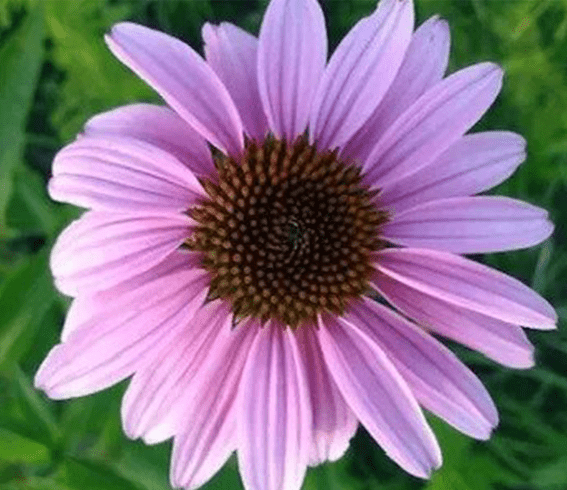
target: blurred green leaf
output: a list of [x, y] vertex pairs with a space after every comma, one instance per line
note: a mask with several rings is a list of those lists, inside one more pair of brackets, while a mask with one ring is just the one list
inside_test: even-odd
[[68, 213], [61, 212], [64, 206], [58, 206], [51, 201], [47, 194], [45, 185], [38, 173], [22, 166], [15, 171], [13, 177], [13, 194], [8, 206], [7, 214], [9, 226], [22, 232], [41, 232], [51, 237], [60, 229], [62, 225], [68, 218]]
[[309, 469], [303, 486], [303, 490], [360, 490], [366, 487], [363, 482], [353, 477], [348, 470], [348, 459], [344, 457], [338, 461], [331, 463], [326, 463], [317, 467]]
[[532, 483], [539, 488], [547, 490], [564, 490], [567, 486], [567, 457], [562, 457], [562, 458], [540, 468], [532, 476]]
[[0, 428], [0, 461], [11, 462], [21, 462], [29, 464], [41, 463], [45, 463], [49, 461], [49, 452], [48, 448], [34, 440], [25, 437], [17, 433], [4, 428]]
[[0, 287], [0, 368], [8, 368], [16, 364], [24, 353], [31, 348], [31, 344], [44, 315], [56, 299], [48, 269], [47, 253], [45, 251], [24, 261], [20, 265]]
[[435, 472], [425, 488], [427, 490], [493, 490], [497, 484], [504, 482], [513, 482], [517, 479], [511, 472], [501, 467], [498, 463], [486, 450], [486, 442], [484, 448], [474, 447], [480, 444], [460, 433], [440, 420], [430, 418], [429, 420], [442, 448], [443, 458], [443, 466]]
[[0, 490], [74, 490], [69, 487], [51, 478], [46, 478], [31, 476], [19, 477], [16, 484], [16, 482], [5, 486], [0, 485]]
[[14, 391], [21, 408], [23, 416], [31, 427], [39, 440], [52, 447], [60, 435], [60, 432], [55, 418], [48, 405], [34, 388], [30, 380], [26, 374], [25, 375], [17, 365], [14, 370]]
[[2, 46], [0, 54], [0, 118], [0, 190], [0, 237], [6, 234], [7, 226], [5, 214], [11, 191], [12, 172], [20, 164], [24, 141], [25, 121], [31, 106], [43, 58], [44, 21], [42, 9], [38, 6], [29, 10], [23, 22]]
[[14, 14], [17, 14], [18, 10], [29, 7], [33, 2], [37, 2], [37, 0], [0, 0], [0, 28], [8, 28], [12, 24], [13, 20]]
[[108, 465], [98, 462], [73, 458], [69, 458], [65, 462], [66, 483], [70, 487], [77, 490], [82, 490], [86, 489], [91, 490], [142, 490], [143, 487], [127, 479], [120, 475]]
[[122, 456], [118, 462], [117, 467], [122, 474], [131, 479], [135, 479], [147, 490], [171, 490], [168, 479], [169, 469], [169, 464], [171, 449], [171, 444], [161, 444], [149, 447], [140, 442], [130, 442], [125, 448]]
[[[166, 443], [149, 447], [140, 442], [129, 442], [125, 448], [122, 456], [115, 467], [124, 476], [136, 481], [146, 490], [172, 490], [168, 479], [171, 454], [171, 443]], [[227, 489], [238, 490], [243, 488], [234, 455], [213, 478], [202, 486], [202, 490], [223, 490]]]
[[[62, 408], [59, 420], [66, 448], [74, 454], [87, 455], [95, 459], [115, 457], [119, 450], [117, 443], [123, 445], [127, 442], [122, 433], [120, 423], [120, 401], [124, 390], [125, 382], [106, 390], [89, 396], [67, 401]], [[120, 439], [116, 440], [119, 434]]]
[[233, 455], [218, 473], [208, 482], [202, 487], [202, 490], [223, 490], [230, 489], [239, 490], [243, 488], [237, 467], [236, 459]]
[[48, 31], [53, 43], [53, 49], [49, 52], [50, 59], [56, 67], [65, 73], [65, 79], [60, 88], [57, 109], [52, 115], [52, 121], [64, 141], [74, 137], [88, 118], [97, 113], [118, 105], [147, 100], [158, 100], [157, 96], [149, 87], [114, 58], [104, 42], [104, 35], [114, 23], [129, 17], [132, 8], [123, 2], [119, 4], [110, 0], [78, 0], [72, 1], [46, 0], [44, 4]]

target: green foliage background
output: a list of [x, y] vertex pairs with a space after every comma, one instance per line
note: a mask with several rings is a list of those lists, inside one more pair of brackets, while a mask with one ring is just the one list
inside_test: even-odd
[[[157, 101], [157, 96], [111, 56], [103, 42], [103, 35], [115, 21], [129, 19], [175, 34], [201, 51], [200, 28], [203, 22], [229, 20], [256, 33], [268, 0], [213, 1], [209, 0], [0, 0], [0, 490], [166, 490], [170, 443], [149, 447], [127, 440], [120, 429], [119, 406], [124, 384], [91, 397], [61, 402], [50, 401], [32, 387], [33, 375], [42, 359], [57, 341], [68, 301], [54, 290], [48, 266], [49, 249], [60, 230], [79, 212], [75, 208], [50, 202], [45, 190], [54, 153], [72, 139], [91, 115], [118, 105], [142, 100]], [[445, 463], [429, 482], [411, 478], [389, 461], [361, 428], [341, 461], [310, 470], [304, 485], [305, 490], [425, 489], [430, 490], [567, 490], [567, 335], [564, 329], [567, 312], [567, 195], [567, 0], [416, 0], [419, 23], [435, 12], [449, 20], [452, 34], [451, 71], [482, 59], [501, 63], [507, 72], [504, 89], [496, 104], [476, 129], [512, 129], [524, 135], [529, 142], [529, 157], [516, 174], [496, 191], [549, 208], [557, 229], [552, 239], [533, 249], [478, 258], [518, 277], [549, 299], [557, 307], [561, 320], [558, 332], [528, 334], [537, 347], [537, 368], [517, 372], [497, 365], [474, 353], [454, 345], [459, 354], [484, 380], [500, 409], [501, 423], [490, 442], [474, 442], [437, 420], [430, 418], [443, 448]], [[327, 16], [332, 47], [358, 19], [374, 10], [376, 0], [321, 0]], [[233, 458], [205, 489], [242, 488]]]

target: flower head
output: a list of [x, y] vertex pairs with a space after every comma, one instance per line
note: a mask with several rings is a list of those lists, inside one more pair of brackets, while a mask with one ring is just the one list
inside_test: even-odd
[[56, 155], [49, 190], [52, 198], [90, 209], [62, 233], [53, 249], [51, 265], [58, 289], [74, 298], [58, 345], [53, 348], [37, 373], [36, 384], [54, 399], [86, 395], [131, 377], [121, 408], [126, 435], [153, 443], [174, 437], [171, 478], [174, 487], [195, 488], [207, 481], [236, 449], [244, 486], [249, 490], [299, 489], [307, 467], [342, 456], [360, 421], [390, 457], [411, 474], [425, 478], [441, 464], [441, 452], [421, 409], [429, 410], [469, 436], [486, 440], [499, 420], [494, 404], [479, 380], [430, 332], [461, 342], [510, 367], [525, 368], [533, 365], [533, 349], [520, 327], [554, 329], [556, 314], [546, 301], [517, 280], [461, 256], [535, 246], [553, 231], [544, 210], [509, 198], [476, 195], [505, 180], [525, 158], [525, 142], [519, 135], [501, 131], [464, 135], [491, 105], [501, 88], [502, 70], [492, 63], [480, 63], [445, 77], [449, 46], [448, 24], [434, 16], [414, 31], [412, 0], [382, 0], [373, 14], [357, 23], [328, 60], [324, 18], [316, 0], [271, 0], [258, 39], [230, 24], [203, 27], [206, 61], [185, 44], [162, 33], [129, 22], [116, 25], [106, 39], [113, 53], [160, 94], [168, 106], [139, 104], [122, 107], [90, 119], [83, 134]]

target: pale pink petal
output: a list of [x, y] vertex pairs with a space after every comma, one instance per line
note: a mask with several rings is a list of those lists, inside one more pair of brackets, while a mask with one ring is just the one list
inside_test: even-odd
[[107, 289], [148, 270], [159, 263], [182, 244], [190, 236], [192, 221], [186, 216], [174, 214], [156, 214], [140, 215], [99, 212], [90, 211], [86, 213], [64, 230], [58, 238], [52, 250], [50, 265], [57, 287], [65, 294], [76, 296], [81, 289], [83, 292]]
[[[82, 294], [74, 299], [67, 313], [61, 334], [61, 341], [64, 342], [68, 339], [70, 334], [80, 328], [89, 328], [89, 320], [95, 315], [99, 317], [103, 314], [112, 317], [113, 313], [109, 305], [115, 303], [117, 299], [126, 296], [134, 299], [132, 307], [137, 308], [146, 301], [147, 290], [143, 288], [152, 287], [151, 284], [163, 277], [182, 272], [200, 268], [200, 259], [196, 253], [176, 250], [155, 266], [146, 271], [132, 277], [109, 289]], [[200, 274], [195, 277], [201, 277], [200, 282], [195, 286], [205, 289], [207, 285], [205, 272], [201, 270]], [[118, 310], [125, 306], [121, 305]]]
[[244, 485], [247, 490], [300, 490], [307, 467], [312, 436], [311, 431], [312, 418], [308, 387], [304, 368], [295, 337], [291, 329], [269, 323], [258, 331], [243, 372], [237, 409], [238, 455], [239, 466]]
[[406, 315], [424, 327], [447, 338], [461, 343], [484, 354], [488, 357], [504, 365], [515, 368], [528, 368], [534, 365], [534, 348], [527, 338], [522, 328], [446, 302], [420, 292], [384, 275], [380, 274], [373, 277], [372, 285], [393, 305]]
[[316, 143], [319, 148], [332, 149], [343, 146], [368, 119], [381, 101], [397, 73], [411, 39], [414, 21], [413, 4], [412, 0], [381, 0], [374, 14], [358, 22], [338, 46], [330, 60], [316, 93], [309, 122], [310, 130], [310, 141]]
[[436, 15], [422, 24], [414, 33], [399, 70], [390, 87], [370, 118], [353, 136], [342, 150], [341, 155], [359, 162], [364, 162], [381, 136], [398, 117], [416, 100], [426, 91], [442, 79], [447, 67], [450, 43], [450, 36], [448, 23]]
[[[191, 490], [199, 488], [211, 479], [222, 467], [236, 449], [236, 417], [235, 408], [232, 404], [212, 408], [213, 412], [209, 414], [203, 410], [196, 413], [196, 417], [190, 421], [191, 426], [195, 425], [190, 434], [181, 434], [174, 438], [170, 472], [170, 485], [176, 489], [182, 486], [186, 490]], [[179, 477], [175, 475], [174, 471], [182, 471], [186, 468], [186, 472]], [[186, 451], [184, 454], [179, 448], [181, 443]]]
[[410, 247], [422, 247], [462, 254], [487, 253], [531, 247], [548, 238], [554, 229], [548, 218], [548, 214], [545, 210], [521, 201], [499, 196], [478, 196], [442, 199], [427, 202], [392, 216], [392, 220], [383, 226], [381, 233], [385, 239], [393, 243]]
[[477, 122], [494, 101], [500, 90], [502, 83], [503, 71], [494, 63], [481, 63], [459, 71], [435, 85], [425, 93], [400, 116], [388, 129], [380, 139], [366, 161], [363, 168], [367, 174], [366, 179], [369, 184], [379, 187], [383, 187], [426, 166], [435, 159]]
[[351, 439], [356, 431], [358, 424], [358, 420], [343, 399], [332, 378], [325, 363], [317, 337], [311, 328], [298, 329], [297, 335], [301, 353], [305, 362], [311, 402], [313, 413], [313, 442], [311, 446], [309, 466], [315, 466], [329, 460], [333, 461], [339, 459], [348, 448]]
[[206, 293], [202, 272], [195, 269], [177, 271], [148, 283], [137, 291], [117, 297], [104, 305], [104, 309], [94, 311], [69, 333], [65, 342], [54, 347], [42, 364], [35, 377], [35, 385], [43, 390], [52, 398], [58, 399], [86, 395], [106, 388], [133, 374], [136, 370], [146, 365], [161, 348], [186, 325], [198, 307], [197, 303], [202, 302]]
[[227, 90], [212, 69], [197, 53], [184, 43], [163, 33], [130, 22], [123, 22], [115, 25], [105, 39], [114, 55], [157, 91], [169, 105], [201, 135], [219, 149], [237, 156], [243, 148], [243, 127], [238, 111]]
[[437, 442], [406, 382], [379, 346], [369, 337], [359, 330], [330, 316], [326, 316], [320, 324], [317, 332], [327, 366], [344, 398], [363, 425], [391, 458], [410, 474], [423, 478], [428, 478], [433, 470], [441, 465], [441, 453]]
[[171, 416], [181, 397], [185, 399], [187, 394], [194, 398], [193, 382], [200, 370], [209, 362], [218, 345], [222, 346], [230, 335], [231, 316], [229, 306], [220, 299], [201, 306], [197, 304], [198, 310], [185, 324], [185, 328], [158, 351], [151, 362], [138, 371], [133, 378], [123, 399], [121, 413], [125, 433], [132, 439], [143, 437], [147, 440], [147, 435], [151, 433], [150, 440], [154, 442], [164, 440], [172, 436], [176, 431], [177, 414]]
[[377, 199], [380, 205], [392, 211], [400, 212], [425, 202], [437, 199], [472, 195], [485, 191], [507, 179], [526, 158], [526, 142], [520, 135], [508, 132], [493, 131], [467, 135], [463, 136], [434, 161], [414, 173], [391, 184], [382, 189]]
[[206, 140], [173, 111], [167, 107], [148, 104], [133, 104], [115, 109], [95, 116], [88, 121], [85, 126], [85, 132], [86, 136], [116, 135], [127, 136], [145, 141], [170, 153], [197, 175], [207, 176], [215, 169], [211, 153]]
[[498, 416], [496, 408], [490, 396], [478, 378], [451, 352], [428, 334], [386, 307], [366, 298], [363, 303], [358, 304], [340, 321], [349, 323], [360, 329], [381, 347], [403, 377], [421, 405], [462, 432], [472, 437], [485, 440], [489, 438], [492, 430], [498, 424]]
[[194, 389], [190, 408], [186, 410], [183, 419], [185, 430], [179, 433], [174, 440], [171, 471], [171, 482], [173, 487], [182, 487], [188, 490], [198, 488], [212, 477], [221, 467], [237, 447], [236, 430], [237, 413], [235, 405], [241, 376], [255, 332], [260, 323], [251, 321], [246, 324], [240, 324], [225, 343], [215, 347], [214, 360], [207, 372], [201, 376]]
[[535, 292], [514, 278], [496, 270], [459, 256], [444, 252], [422, 249], [387, 249], [375, 254], [375, 266], [378, 271], [410, 288], [415, 289], [425, 294], [463, 308], [487, 315], [505, 322], [540, 329], [553, 329], [557, 320], [557, 315], [549, 303]]
[[154, 145], [128, 137], [120, 136], [101, 135], [81, 138], [64, 148], [57, 154], [53, 163], [53, 176], [49, 183], [49, 195], [54, 199], [97, 210], [133, 212], [185, 211], [198, 199], [206, 195], [195, 174], [170, 153]]
[[272, 0], [266, 11], [259, 35], [258, 58], [258, 80], [261, 99], [271, 129], [277, 137], [292, 141], [306, 130], [312, 100], [324, 70], [327, 53], [327, 41], [325, 23], [321, 8], [317, 0]]
[[227, 88], [241, 116], [246, 134], [259, 141], [263, 140], [268, 131], [268, 124], [259, 94], [257, 74], [257, 58], [258, 40], [252, 35], [232, 24], [224, 22], [217, 26], [207, 23], [203, 26], [202, 33], [205, 44], [204, 48], [207, 61]]

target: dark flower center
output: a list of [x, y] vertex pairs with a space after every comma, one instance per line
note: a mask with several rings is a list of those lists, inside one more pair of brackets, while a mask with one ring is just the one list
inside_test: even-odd
[[379, 228], [388, 217], [371, 202], [371, 193], [361, 184], [360, 169], [337, 160], [336, 152], [318, 152], [301, 137], [293, 145], [269, 137], [262, 145], [249, 141], [240, 161], [223, 155], [217, 158], [218, 179], [203, 182], [208, 197], [188, 212], [198, 225], [187, 243], [189, 249], [202, 253], [203, 267], [211, 274], [210, 297], [219, 297], [230, 301], [236, 321], [245, 317], [255, 317], [264, 322], [273, 319], [295, 328], [301, 324], [316, 321], [316, 314], [323, 311], [342, 314], [349, 301], [367, 292], [371, 270], [370, 253], [384, 246], [378, 237]]

